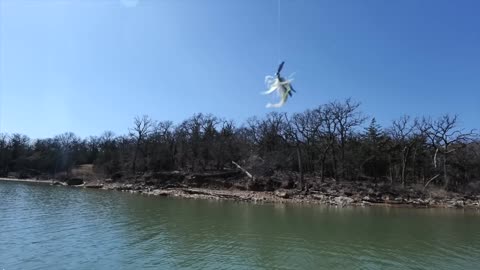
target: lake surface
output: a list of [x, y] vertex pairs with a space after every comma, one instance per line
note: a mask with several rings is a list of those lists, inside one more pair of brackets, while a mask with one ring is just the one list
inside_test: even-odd
[[259, 205], [243, 203], [161, 198], [98, 190], [88, 190], [37, 184], [0, 181], [0, 269], [244, 269], [480, 269], [480, 213], [475, 211], [371, 208], [333, 208], [314, 206], [276, 205]]

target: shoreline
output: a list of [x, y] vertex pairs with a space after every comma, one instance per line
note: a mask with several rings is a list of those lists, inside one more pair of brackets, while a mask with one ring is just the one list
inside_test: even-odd
[[[379, 202], [372, 202], [364, 200], [356, 200], [346, 196], [340, 196], [320, 194], [313, 194], [303, 195], [301, 192], [292, 190], [284, 191], [276, 191], [272, 192], [266, 191], [219, 190], [199, 188], [171, 188], [169, 189], [139, 190], [121, 190], [119, 191], [149, 196], [160, 196], [187, 199], [220, 200], [226, 200], [251, 203], [287, 204], [304, 205], [317, 205], [337, 207], [375, 207], [427, 209], [440, 208], [468, 209], [480, 211], [480, 199], [476, 201], [458, 203], [458, 201], [452, 202], [449, 201], [443, 202], [432, 200], [413, 199], [406, 202], [391, 201]], [[101, 189], [108, 190], [116, 190], [111, 188], [107, 187]]]
[[0, 181], [18, 182], [36, 183], [40, 183], [51, 184], [55, 182], [56, 181], [52, 179], [50, 180], [46, 180], [28, 179], [22, 179], [8, 178], [0, 177]]
[[468, 209], [480, 211], [480, 194], [475, 197], [457, 194], [453, 197], [435, 198], [424, 198], [420, 196], [415, 197], [409, 196], [405, 199], [405, 195], [396, 197], [382, 195], [381, 198], [368, 196], [353, 193], [349, 196], [335, 192], [329, 192], [311, 191], [307, 194], [298, 190], [290, 189], [281, 189], [273, 191], [257, 191], [241, 190], [233, 188], [227, 189], [216, 189], [192, 187], [186, 186], [161, 188], [149, 186], [144, 183], [130, 184], [132, 183], [108, 183], [104, 181], [91, 182], [80, 185], [67, 185], [56, 180], [16, 179], [10, 178], [0, 178], [0, 181], [37, 183], [82, 188], [99, 189], [111, 191], [118, 191], [149, 196], [167, 197], [187, 199], [218, 200], [224, 200], [253, 203], [271, 203], [307, 205], [319, 205], [339, 207], [355, 206], [356, 207], [384, 207], [407, 208], [443, 208]]

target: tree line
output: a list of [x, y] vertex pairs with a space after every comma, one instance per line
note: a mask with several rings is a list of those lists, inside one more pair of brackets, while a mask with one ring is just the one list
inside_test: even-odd
[[342, 101], [334, 101], [303, 112], [291, 114], [272, 112], [260, 118], [252, 117], [239, 126], [233, 122], [208, 114], [196, 114], [178, 124], [168, 121], [156, 121], [147, 116], [136, 117], [127, 135], [117, 135], [108, 131], [99, 136], [81, 138], [70, 132], [46, 139], [33, 139], [21, 134], [0, 134], [0, 176], [35, 177], [57, 178], [60, 174], [68, 176], [77, 165], [92, 164], [95, 172], [99, 177], [117, 179], [137, 177], [149, 172], [180, 170], [194, 172], [226, 170], [233, 169], [232, 160], [247, 167], [259, 167], [262, 174], [277, 171], [293, 172], [298, 175], [297, 188], [308, 188], [308, 179], [314, 178], [321, 182], [326, 180], [383, 182], [404, 186], [415, 184], [436, 185], [452, 190], [465, 188], [468, 184], [480, 180], [480, 140], [475, 130], [465, 130], [460, 125], [459, 118], [455, 115], [446, 114], [436, 118], [402, 116], [383, 127], [360, 111], [360, 103], [347, 99]]

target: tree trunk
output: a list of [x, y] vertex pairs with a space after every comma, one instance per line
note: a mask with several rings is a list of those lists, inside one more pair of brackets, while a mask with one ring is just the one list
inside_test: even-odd
[[424, 186], [423, 191], [425, 191], [425, 190], [430, 183], [431, 182], [436, 179], [436, 178], [440, 176], [440, 174], [438, 174], [436, 175], [429, 180]]
[[321, 160], [321, 182], [323, 183], [325, 179], [325, 166], [327, 154], [330, 147], [329, 144], [324, 150], [322, 153]]
[[338, 166], [336, 156], [335, 147], [332, 146], [332, 154], [334, 169], [334, 177], [336, 181], [338, 178]]
[[302, 162], [301, 155], [300, 147], [298, 144], [296, 148], [297, 156], [298, 165], [300, 176], [300, 186], [302, 191], [303, 191], [305, 187], [308, 189], [305, 184], [304, 182], [304, 178]]
[[325, 165], [326, 157], [326, 153], [324, 153], [321, 160], [321, 182], [323, 183], [325, 179]]
[[136, 164], [138, 152], [140, 143], [139, 140], [138, 140], [136, 144], [135, 150], [134, 152], [134, 156], [132, 166], [132, 171], [135, 176], [136, 172]]
[[443, 165], [444, 181], [444, 189], [447, 189], [449, 185], [449, 181], [447, 171], [447, 155], [445, 152], [443, 159]]
[[405, 173], [407, 160], [408, 152], [407, 153], [405, 149], [402, 153], [402, 160], [401, 177], [402, 187], [405, 188]]
[[343, 180], [344, 180], [345, 176], [345, 143], [344, 139], [342, 139], [341, 148], [341, 158], [340, 175], [338, 181]]
[[243, 172], [251, 179], [255, 178], [253, 176], [253, 175], [243, 168], [238, 164], [236, 162], [232, 161], [232, 165], [233, 164], [239, 169]]
[[416, 174], [415, 165], [416, 161], [417, 147], [415, 147], [413, 152], [412, 159], [412, 166], [411, 164], [412, 170], [412, 174], [411, 174], [416, 184], [417, 181], [416, 180], [417, 178], [415, 174]]

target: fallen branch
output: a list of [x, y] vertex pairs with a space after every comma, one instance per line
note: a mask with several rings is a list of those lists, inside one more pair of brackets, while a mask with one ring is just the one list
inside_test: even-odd
[[222, 172], [206, 173], [192, 174], [191, 177], [204, 179], [205, 178], [227, 178], [231, 177], [236, 176], [241, 173], [236, 170], [234, 170], [232, 171]]
[[427, 182], [424, 187], [423, 190], [424, 192], [427, 186], [428, 186], [430, 182], [434, 180], [440, 176], [440, 174], [438, 174], [433, 177], [428, 181]]
[[209, 191], [196, 189], [192, 189], [186, 188], [187, 189], [182, 189], [182, 191], [188, 194], [193, 195], [200, 195], [213, 197], [218, 198], [230, 199], [237, 200], [248, 200], [248, 197], [243, 197], [238, 195], [215, 191]]
[[239, 169], [243, 172], [251, 179], [253, 179], [253, 178], [252, 174], [251, 174], [246, 170], [240, 166], [240, 165], [233, 161], [232, 160], [232, 164], [233, 164]]
[[197, 190], [186, 188], [184, 189], [182, 189], [182, 191], [188, 194], [201, 195], [206, 195], [213, 196], [216, 195], [211, 192], [201, 190]]

